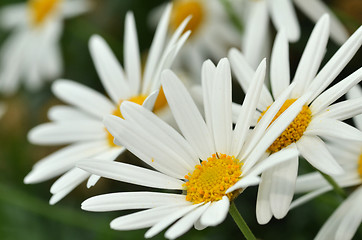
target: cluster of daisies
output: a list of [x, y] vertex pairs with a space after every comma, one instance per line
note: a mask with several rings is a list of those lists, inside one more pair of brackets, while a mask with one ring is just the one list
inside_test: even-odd
[[[231, 1], [209, 0], [176, 0], [153, 10], [150, 21], [159, 20], [145, 63], [141, 62], [135, 20], [131, 12], [126, 14], [124, 40], [124, 67], [120, 64], [105, 40], [100, 35], [93, 35], [89, 41], [89, 49], [96, 69], [107, 96], [75, 81], [60, 79], [52, 83], [52, 93], [66, 104], [50, 107], [48, 114], [50, 122], [38, 125], [29, 132], [28, 139], [33, 144], [66, 146], [38, 161], [23, 181], [28, 184], [42, 182], [60, 176], [52, 185], [50, 204], [55, 204], [86, 180], [88, 188], [94, 186], [101, 177], [152, 188], [153, 191], [119, 192], [92, 197], [82, 202], [82, 210], [93, 211], [140, 210], [117, 218], [110, 223], [112, 229], [125, 230], [149, 228], [144, 237], [150, 238], [165, 230], [165, 238], [175, 239], [193, 227], [199, 230], [222, 223], [231, 208], [235, 208], [234, 202], [248, 187], [257, 186], [256, 217], [259, 224], [266, 224], [274, 217], [278, 219], [284, 218], [290, 210], [317, 196], [333, 189], [355, 186], [354, 190], [335, 211], [321, 228], [315, 239], [352, 239], [362, 220], [362, 90], [358, 85], [362, 78], [362, 67], [336, 84], [331, 84], [362, 45], [362, 27], [349, 36], [343, 26], [321, 0], [263, 0], [257, 1], [239, 0]], [[93, 7], [88, 0], [30, 0], [25, 4], [18, 4], [0, 9], [0, 25], [14, 31], [3, 44], [0, 53], [0, 93], [11, 94], [17, 90], [21, 79], [30, 90], [39, 89], [45, 79], [54, 79], [62, 75], [62, 61], [59, 43], [64, 19], [89, 11]], [[290, 76], [289, 43], [299, 41], [300, 30], [293, 3], [316, 23], [303, 52], [294, 75]], [[246, 93], [242, 104], [232, 103], [232, 74]], [[322, 66], [329, 36], [342, 47]], [[127, 149], [143, 162], [143, 166], [115, 161]], [[303, 175], [298, 175], [299, 160], [308, 162], [316, 171]], [[270, 39], [269, 15], [277, 31], [275, 39]], [[243, 29], [230, 22], [230, 17], [235, 21], [242, 19], [245, 24]], [[356, 128], [342, 121], [353, 117]], [[305, 194], [293, 201], [294, 193]], [[0, 103], [0, 116], [6, 107]], [[220, 59], [216, 64], [207, 58]], [[253, 239], [252, 235], [243, 232], [248, 239]], [[345, 95], [347, 100], [336, 101]]]

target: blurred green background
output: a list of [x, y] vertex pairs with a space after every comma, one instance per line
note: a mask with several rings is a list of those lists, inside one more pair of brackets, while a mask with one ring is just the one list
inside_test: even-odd
[[[85, 212], [80, 209], [80, 203], [88, 197], [104, 193], [131, 190], [142, 190], [143, 188], [114, 181], [102, 179], [95, 187], [89, 189], [83, 184], [53, 207], [47, 203], [51, 195], [49, 191], [52, 181], [34, 185], [23, 185], [23, 178], [31, 169], [33, 164], [43, 157], [53, 152], [58, 147], [46, 147], [31, 145], [26, 138], [27, 132], [33, 127], [48, 120], [46, 114], [50, 106], [62, 103], [51, 94], [49, 82], [38, 92], [28, 92], [22, 89], [14, 96], [0, 99], [8, 105], [8, 110], [0, 122], [0, 240], [33, 239], [142, 239], [146, 230], [120, 232], [109, 229], [109, 223], [112, 219], [126, 212], [96, 213]], [[96, 0], [92, 11], [72, 19], [66, 20], [61, 42], [64, 60], [64, 78], [77, 81], [104, 93], [103, 89], [95, 70], [88, 49], [88, 40], [91, 35], [96, 33], [104, 37], [120, 61], [123, 62], [123, 48], [124, 18], [127, 11], [132, 10], [135, 15], [141, 51], [146, 52], [151, 42], [154, 32], [147, 20], [150, 11], [164, 1], [160, 0]], [[292, 211], [282, 220], [273, 220], [265, 226], [258, 225], [255, 216], [256, 188], [248, 188], [236, 201], [237, 207], [256, 236], [261, 239], [312, 239], [326, 220], [342, 200], [333, 192], [324, 195]], [[325, 1], [335, 12], [352, 33], [362, 22], [362, 0], [336, 0], [334, 1]], [[218, 226], [199, 231], [193, 229], [179, 239], [243, 239], [242, 235], [229, 215], [225, 222]], [[293, 74], [314, 24], [297, 11], [302, 28], [302, 36], [300, 41], [290, 45], [291, 73]], [[336, 82], [361, 67], [361, 49], [336, 80]], [[325, 59], [329, 59], [339, 47], [330, 41]], [[234, 100], [240, 102], [243, 97], [240, 87], [234, 84]], [[130, 153], [126, 153], [120, 161], [137, 161]], [[0, 45], [10, 33], [0, 29]], [[0, 7], [13, 3], [23, 1], [11, 0], [0, 0]], [[309, 166], [301, 161], [301, 171], [310, 171]], [[361, 226], [354, 239], [362, 239]], [[164, 239], [163, 234], [159, 234], [153, 239]]]

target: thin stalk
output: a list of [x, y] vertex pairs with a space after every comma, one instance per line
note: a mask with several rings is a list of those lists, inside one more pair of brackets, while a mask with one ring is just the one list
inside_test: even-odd
[[333, 188], [336, 193], [344, 199], [348, 198], [347, 197], [347, 194], [345, 192], [337, 183], [332, 177], [327, 174], [324, 173], [318, 170], [320, 173], [324, 178]]
[[230, 2], [230, 0], [220, 0], [220, 1], [224, 7], [230, 19], [233, 24], [241, 34], [243, 31], [243, 26], [242, 22], [235, 12], [234, 8], [233, 7]]
[[229, 212], [235, 222], [247, 240], [256, 240], [256, 239], [252, 232], [239, 212], [236, 207], [234, 201], [232, 201], [229, 210]]

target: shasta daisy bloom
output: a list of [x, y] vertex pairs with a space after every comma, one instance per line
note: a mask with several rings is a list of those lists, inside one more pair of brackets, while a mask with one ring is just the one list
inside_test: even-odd
[[60, 99], [71, 106], [55, 106], [50, 109], [48, 116], [52, 122], [42, 124], [32, 129], [28, 135], [29, 141], [35, 144], [48, 145], [57, 145], [70, 144], [36, 163], [32, 170], [24, 179], [24, 183], [36, 183], [44, 181], [65, 173], [52, 186], [50, 190], [53, 195], [49, 202], [53, 204], [60, 200], [77, 186], [89, 177], [87, 187], [93, 186], [99, 178], [74, 167], [76, 162], [85, 158], [96, 157], [106, 161], [112, 161], [126, 149], [113, 144], [113, 137], [105, 128], [102, 122], [104, 116], [112, 114], [122, 117], [119, 106], [125, 99], [145, 106], [157, 112], [162, 110], [166, 103], [161, 96], [156, 100], [160, 86], [160, 71], [170, 66], [176, 55], [188, 36], [189, 32], [181, 35], [186, 22], [184, 22], [171, 38], [165, 47], [167, 27], [171, 10], [171, 4], [164, 13], [154, 38], [141, 81], [141, 66], [134, 18], [132, 13], [127, 14], [125, 24], [124, 55], [125, 71], [121, 66], [104, 40], [99, 36], [93, 36], [90, 40], [90, 51], [97, 71], [104, 87], [111, 100], [95, 91], [81, 84], [67, 80], [57, 80], [52, 86], [53, 93]]
[[[190, 38], [187, 42], [175, 63], [175, 67], [186, 69], [199, 79], [201, 66], [204, 61], [209, 58], [219, 59], [226, 56], [228, 49], [232, 46], [238, 46], [240, 43], [240, 35], [237, 30], [232, 24], [222, 4], [219, 0], [174, 0], [169, 29], [172, 33], [184, 19], [191, 16], [190, 21], [186, 27], [186, 30], [191, 30]], [[155, 18], [159, 10], [156, 8], [151, 16], [151, 18]], [[240, 8], [237, 4], [233, 4], [235, 9]]]
[[[362, 79], [362, 67], [335, 85], [325, 90], [353, 56], [362, 44], [362, 26], [357, 30], [323, 67], [317, 74], [324, 55], [329, 33], [329, 19], [327, 14], [318, 21], [313, 31], [302, 56], [293, 79], [294, 89], [288, 97], [277, 116], [290, 106], [293, 102], [302, 97], [308, 98], [301, 111], [291, 124], [282, 134], [268, 149], [269, 154], [275, 153], [285, 148], [295, 148], [313, 166], [324, 173], [332, 175], [340, 174], [344, 171], [327, 149], [325, 143], [321, 138], [327, 137], [344, 140], [362, 141], [362, 133], [357, 129], [341, 121], [361, 113], [362, 109], [359, 105], [352, 105], [347, 101], [335, 105], [334, 102]], [[289, 210], [289, 206], [293, 197], [298, 168], [298, 156], [295, 159], [286, 163], [279, 167], [264, 172], [259, 187], [257, 206], [257, 214], [258, 222], [262, 224], [267, 223], [273, 215], [277, 218], [283, 218]], [[281, 31], [277, 36], [273, 48], [270, 65], [271, 93], [264, 87], [258, 107], [256, 119], [263, 119], [274, 99], [278, 97], [288, 87], [290, 82], [288, 44], [285, 34]], [[239, 51], [232, 49], [229, 54], [232, 68], [243, 89], [248, 89], [253, 71]], [[266, 128], [269, 126], [258, 123], [255, 127]]]
[[[145, 234], [146, 238], [152, 237], [171, 225], [165, 234], [166, 238], [174, 239], [187, 231], [193, 226], [197, 229], [218, 225], [225, 219], [231, 202], [249, 186], [258, 184], [261, 172], [279, 163], [295, 158], [297, 153], [296, 149], [285, 149], [261, 161], [268, 147], [299, 112], [304, 100], [299, 101], [278, 119], [265, 134], [255, 130], [252, 134], [257, 141], [253, 144], [245, 141], [260, 94], [265, 72], [265, 59], [260, 65], [253, 76], [253, 80], [244, 101], [239, 119], [233, 130], [231, 116], [231, 76], [228, 59], [222, 59], [216, 67], [208, 60], [202, 66], [202, 88], [204, 101], [205, 121], [200, 113], [190, 95], [177, 77], [169, 70], [164, 71], [162, 78], [162, 85], [166, 97], [182, 135], [145, 108], [130, 102], [125, 102], [120, 106], [124, 119], [113, 116], [107, 116], [104, 122], [107, 128], [120, 143], [153, 169], [149, 169], [119, 162], [103, 162], [92, 160], [79, 162], [77, 166], [92, 173], [116, 180], [159, 189], [172, 190], [179, 190], [179, 193], [152, 192], [126, 192], [106, 194], [90, 198], [82, 203], [82, 208], [91, 211], [108, 211], [132, 209], [146, 209], [114, 219], [111, 223], [111, 228], [118, 230], [128, 230], [152, 227]], [[272, 107], [266, 118], [269, 124], [286, 96], [282, 96]], [[245, 152], [244, 145], [250, 146], [251, 152]]]
[[247, 10], [245, 16], [245, 33], [243, 34], [242, 45], [242, 50], [249, 63], [254, 69], [260, 60], [265, 57], [269, 46], [269, 15], [277, 31], [284, 29], [288, 41], [294, 42], [300, 39], [300, 26], [293, 6], [293, 2], [305, 15], [313, 21], [316, 22], [323, 14], [328, 13], [331, 19], [330, 35], [333, 40], [339, 44], [343, 44], [347, 40], [349, 35], [347, 31], [340, 21], [336, 18], [330, 9], [320, 0], [267, 0], [253, 1], [247, 0], [245, 6]]
[[12, 94], [17, 90], [20, 84], [20, 80], [24, 79], [25, 86], [31, 90], [35, 90], [41, 87], [45, 80], [53, 79], [61, 74], [62, 70], [62, 60], [60, 50], [59, 42], [63, 26], [63, 19], [73, 17], [88, 11], [90, 7], [89, 1], [82, 0], [78, 1], [74, 0], [28, 0], [27, 3], [14, 4], [0, 9], [0, 26], [13, 31], [3, 44], [0, 50], [0, 91], [5, 94]]
[[[345, 171], [345, 173], [337, 176], [333, 176], [333, 178], [340, 187], [348, 187], [355, 186], [357, 187], [351, 195], [346, 199], [343, 202], [328, 219], [320, 230], [315, 239], [352, 239], [362, 221], [362, 211], [360, 205], [362, 201], [362, 142], [346, 142], [334, 141], [327, 144], [332, 154], [341, 165]], [[296, 193], [301, 193], [310, 192], [291, 203], [293, 208], [321, 194], [331, 190], [332, 188], [328, 182], [317, 172], [303, 175], [297, 178]], [[362, 109], [362, 89], [358, 86], [356, 86], [347, 93], [349, 104], [357, 105]], [[354, 117], [353, 119], [358, 129], [362, 130], [362, 114]]]

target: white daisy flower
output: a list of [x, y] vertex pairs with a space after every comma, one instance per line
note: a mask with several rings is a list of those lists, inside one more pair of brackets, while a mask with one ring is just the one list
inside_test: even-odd
[[[94, 63], [103, 85], [110, 99], [95, 91], [78, 83], [67, 80], [57, 80], [52, 86], [53, 93], [60, 99], [72, 106], [55, 106], [50, 109], [48, 115], [52, 122], [42, 124], [32, 129], [28, 135], [29, 141], [35, 144], [50, 145], [71, 144], [37, 162], [32, 170], [24, 179], [24, 183], [38, 183], [52, 178], [64, 173], [52, 186], [50, 190], [53, 195], [49, 202], [53, 204], [61, 199], [91, 175], [75, 167], [76, 162], [85, 158], [96, 157], [106, 161], [112, 161], [126, 149], [113, 144], [113, 137], [104, 127], [102, 120], [105, 115], [112, 114], [122, 117], [119, 106], [125, 99], [145, 106], [156, 111], [160, 110], [166, 103], [161, 96], [156, 100], [160, 86], [160, 72], [171, 65], [176, 55], [188, 36], [189, 31], [181, 36], [184, 26], [188, 23], [184, 21], [165, 47], [167, 28], [171, 10], [171, 5], [169, 5], [163, 15], [153, 41], [142, 78], [141, 76], [140, 56], [134, 18], [132, 13], [127, 14], [125, 24], [124, 55], [125, 71], [121, 66], [105, 41], [99, 36], [93, 36], [90, 40], [90, 50]], [[100, 177], [93, 176], [88, 179], [87, 187], [93, 186]]]
[[315, 22], [325, 13], [329, 13], [331, 22], [330, 31], [330, 35], [333, 40], [339, 44], [343, 44], [347, 40], [349, 35], [347, 31], [340, 21], [336, 18], [330, 9], [320, 0], [260, 0], [256, 1], [250, 0], [246, 0], [245, 8], [247, 8], [245, 20], [245, 33], [243, 34], [242, 45], [242, 49], [245, 56], [254, 69], [260, 60], [266, 56], [265, 54], [268, 50], [269, 42], [269, 15], [277, 31], [284, 29], [288, 41], [294, 42], [300, 39], [300, 26], [293, 6], [293, 2], [308, 18]]
[[[261, 91], [266, 65], [264, 60], [257, 69], [241, 110], [239, 119], [233, 130], [231, 116], [231, 74], [228, 59], [222, 59], [216, 68], [209, 59], [202, 66], [202, 88], [204, 101], [205, 121], [200, 113], [190, 95], [177, 77], [170, 71], [164, 71], [162, 78], [162, 86], [174, 117], [182, 134], [180, 134], [148, 110], [129, 102], [124, 103], [121, 107], [124, 119], [109, 115], [105, 119], [106, 127], [118, 141], [153, 169], [148, 169], [118, 162], [103, 162], [91, 160], [77, 163], [77, 166], [92, 173], [116, 180], [161, 189], [183, 191], [179, 193], [149, 192], [127, 192], [106, 194], [91, 198], [82, 203], [82, 208], [91, 211], [108, 211], [132, 209], [147, 209], [114, 219], [111, 223], [111, 228], [118, 230], [127, 230], [151, 227], [145, 234], [146, 238], [152, 237], [171, 225], [165, 234], [166, 238], [173, 239], [183, 234], [193, 226], [198, 229], [220, 224], [226, 217], [231, 201], [244, 191], [247, 187], [258, 184], [260, 173], [277, 164], [297, 157], [297, 149], [284, 149], [260, 162], [257, 161], [265, 156], [265, 150], [289, 124], [299, 112], [306, 99], [301, 98], [279, 118], [272, 125], [265, 134], [257, 129], [251, 133], [257, 141], [253, 143], [246, 143], [246, 139]], [[284, 94], [271, 108], [264, 121], [269, 124], [288, 94]], [[246, 152], [243, 146], [251, 146], [250, 151]]]
[[[353, 105], [348, 101], [336, 104], [334, 102], [362, 79], [362, 67], [332, 87], [326, 90], [328, 86], [341, 71], [360, 47], [362, 43], [362, 26], [357, 30], [334, 55], [317, 74], [319, 68], [324, 55], [329, 34], [329, 18], [326, 14], [316, 24], [299, 63], [293, 81], [295, 87], [284, 103], [278, 115], [289, 107], [296, 100], [304, 96], [308, 99], [302, 110], [287, 129], [283, 133], [268, 149], [268, 153], [274, 153], [287, 147], [297, 149], [302, 156], [313, 166], [324, 173], [333, 175], [342, 173], [344, 171], [327, 149], [325, 144], [320, 137], [328, 137], [345, 140], [362, 141], [362, 132], [341, 121], [352, 117], [362, 112], [360, 105]], [[268, 222], [273, 215], [277, 218], [283, 218], [289, 210], [289, 206], [293, 197], [298, 167], [298, 156], [292, 161], [288, 162], [279, 167], [266, 171], [262, 176], [262, 181], [259, 187], [257, 206], [257, 217], [259, 223], [264, 224]], [[288, 44], [285, 34], [282, 30], [277, 36], [273, 48], [270, 65], [271, 93], [264, 87], [258, 107], [256, 119], [263, 118], [269, 107], [273, 102], [290, 84]], [[232, 68], [244, 91], [248, 89], [253, 72], [242, 54], [237, 49], [232, 49], [229, 54]], [[255, 126], [266, 129], [269, 125], [262, 125], [260, 123]]]
[[[346, 187], [357, 186], [353, 193], [347, 198], [329, 218], [320, 230], [315, 239], [323, 240], [324, 239], [352, 239], [362, 221], [362, 211], [360, 205], [362, 201], [362, 143], [350, 142], [340, 142], [333, 141], [328, 144], [329, 149], [333, 155], [345, 170], [344, 174], [332, 177], [340, 187]], [[298, 177], [296, 185], [296, 193], [301, 193], [310, 192], [295, 200], [291, 205], [293, 208], [302, 204], [328, 191], [332, 190], [331, 186], [318, 172], [314, 172]], [[347, 93], [349, 104], [357, 105], [362, 109], [362, 89], [358, 86], [356, 86]], [[353, 118], [358, 129], [362, 130], [362, 115], [358, 115]]]
[[[175, 67], [188, 70], [196, 79], [200, 79], [200, 70], [203, 62], [208, 58], [219, 59], [226, 56], [229, 48], [233, 46], [239, 46], [241, 37], [237, 30], [232, 23], [220, 0], [174, 0], [170, 24], [170, 31], [173, 32], [177, 27], [187, 16], [193, 16], [185, 29], [192, 31], [190, 38], [187, 42], [175, 63]], [[232, 2], [234, 9], [239, 9], [243, 6], [240, 5], [240, 0]], [[157, 9], [157, 7], [152, 14], [151, 12], [151, 19], [156, 17], [162, 6]]]
[[60, 50], [59, 41], [63, 26], [63, 19], [73, 17], [88, 11], [90, 7], [89, 1], [83, 0], [28, 0], [27, 3], [14, 4], [9, 6], [3, 7], [0, 11], [0, 26], [13, 31], [3, 44], [0, 50], [0, 91], [5, 94], [12, 94], [17, 90], [20, 84], [20, 80], [23, 79], [26, 87], [31, 90], [36, 90], [42, 86], [44, 79], [53, 79], [61, 74], [62, 70], [62, 62]]

